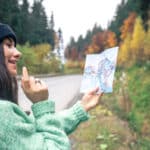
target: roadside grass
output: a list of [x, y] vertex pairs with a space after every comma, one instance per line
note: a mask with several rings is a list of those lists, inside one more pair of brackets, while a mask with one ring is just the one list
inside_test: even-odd
[[72, 150], [119, 150], [128, 150], [133, 140], [134, 142], [134, 136], [130, 130], [127, 123], [126, 122], [121, 120], [103, 105], [100, 105], [95, 109], [90, 112], [90, 120], [80, 125], [78, 129], [72, 134], [71, 133], [70, 138], [72, 142]]
[[76, 131], [70, 135], [70, 137], [72, 144], [72, 150], [150, 150], [150, 91], [150, 80], [149, 76], [150, 72], [150, 62], [141, 66], [132, 66], [131, 68], [122, 70], [117, 70], [115, 77], [114, 85], [114, 89], [113, 93], [109, 94], [104, 94], [100, 105], [95, 109], [90, 112], [90, 120], [80, 125]]

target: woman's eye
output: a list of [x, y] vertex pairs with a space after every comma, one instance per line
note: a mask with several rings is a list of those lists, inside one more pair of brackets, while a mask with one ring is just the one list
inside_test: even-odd
[[7, 43], [6, 45], [10, 48], [12, 47], [12, 44]]

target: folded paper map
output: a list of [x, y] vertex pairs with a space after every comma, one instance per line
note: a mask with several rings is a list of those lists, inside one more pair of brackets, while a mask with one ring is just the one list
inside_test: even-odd
[[83, 78], [81, 84], [80, 92], [83, 93], [87, 92], [96, 87], [99, 87], [99, 92], [110, 93], [113, 91], [113, 83], [114, 75], [116, 67], [117, 58], [118, 52], [118, 47], [114, 47], [105, 50], [99, 54], [88, 54], [86, 57], [85, 67], [84, 69]]

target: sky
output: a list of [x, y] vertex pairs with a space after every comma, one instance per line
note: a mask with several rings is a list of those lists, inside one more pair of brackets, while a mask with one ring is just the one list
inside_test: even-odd
[[[64, 45], [68, 44], [70, 40], [70, 37], [74, 37], [76, 41], [80, 34], [81, 35], [85, 36], [87, 30], [92, 30], [95, 24], [100, 25], [103, 29], [107, 28], [108, 22], [110, 22], [113, 18], [115, 16], [116, 10], [117, 5], [121, 3], [121, 0], [43, 0], [43, 5], [45, 8], [46, 13], [50, 20], [51, 13], [53, 12], [55, 25], [54, 28], [56, 32], [59, 28], [61, 28], [63, 35]], [[32, 6], [33, 1], [34, 0], [29, 0]]]

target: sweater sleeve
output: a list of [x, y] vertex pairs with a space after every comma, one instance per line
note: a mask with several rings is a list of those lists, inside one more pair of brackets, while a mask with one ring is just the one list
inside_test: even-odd
[[[72, 107], [69, 109], [64, 110], [58, 113], [54, 113], [54, 110], [52, 106], [54, 105], [52, 101], [47, 101], [40, 103], [34, 104], [32, 108], [33, 112], [34, 115], [37, 120], [37, 122], [40, 127], [38, 126], [38, 129], [46, 127], [43, 125], [48, 125], [53, 122], [55, 121], [55, 124], [57, 121], [57, 126], [59, 123], [59, 127], [61, 127], [63, 131], [67, 134], [69, 134], [74, 131], [81, 122], [88, 120], [89, 116], [87, 112], [85, 112], [85, 111], [82, 106], [81, 106], [79, 101]], [[46, 103], [45, 104], [45, 105], [42, 104]], [[42, 124], [43, 126], [43, 127], [41, 126]]]
[[37, 132], [42, 133], [45, 139], [45, 144], [50, 145], [51, 145], [52, 141], [56, 148], [63, 150], [67, 150], [70, 149], [70, 143], [68, 138], [66, 134], [61, 126], [61, 124], [58, 118], [55, 113], [55, 103], [53, 101], [49, 101], [49, 100], [47, 101], [39, 102], [32, 105], [32, 111], [35, 118], [36, 124], [36, 128]]
[[17, 149], [24, 150], [70, 150], [70, 143], [68, 138], [65, 133], [61, 128], [59, 121], [55, 118], [54, 111], [54, 103], [52, 102], [44, 101], [33, 105], [33, 115], [36, 117], [26, 115], [26, 113], [21, 110], [17, 105], [7, 102], [0, 102], [0, 149], [4, 149], [15, 150]]
[[79, 100], [76, 104], [75, 104], [70, 108], [62, 111], [58, 113], [57, 112], [57, 116], [60, 122], [61, 122], [61, 127], [62, 125], [63, 129], [66, 133], [66, 134], [70, 134], [71, 133], [77, 128], [80, 123], [85, 121], [89, 119], [89, 114], [85, 111], [83, 107], [81, 105]]
[[68, 138], [66, 134], [71, 132], [76, 128], [79, 123], [87, 119], [88, 117], [87, 113], [82, 108], [79, 103], [75, 104], [73, 107], [58, 114], [55, 113], [55, 109], [54, 105], [55, 105], [53, 101], [47, 101], [39, 102], [35, 104], [32, 105], [33, 116], [29, 116], [24, 112], [16, 105], [9, 102], [6, 102], [0, 101], [0, 149], [9, 149], [16, 150], [14, 149], [29, 150], [31, 149], [36, 150], [70, 150], [70, 143]]

